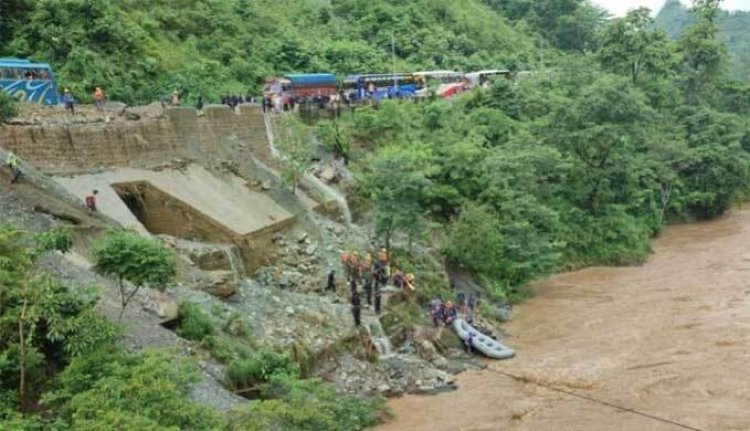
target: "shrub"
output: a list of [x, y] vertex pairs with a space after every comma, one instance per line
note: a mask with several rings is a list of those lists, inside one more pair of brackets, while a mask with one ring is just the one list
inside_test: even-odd
[[2, 122], [13, 117], [17, 115], [18, 113], [17, 101], [11, 97], [4, 91], [0, 91], [0, 122]]
[[231, 362], [226, 371], [226, 382], [229, 387], [234, 390], [240, 390], [250, 388], [262, 383], [269, 382], [274, 376], [299, 376], [299, 367], [287, 353], [280, 353], [265, 349], [246, 359], [237, 359]]
[[206, 337], [214, 333], [214, 329], [213, 324], [209, 316], [196, 304], [189, 302], [182, 302], [179, 308], [179, 324], [176, 331], [178, 335], [184, 338], [195, 341], [201, 341]]
[[300, 380], [287, 376], [275, 376], [262, 392], [262, 396], [267, 399], [235, 411], [231, 423], [231, 430], [254, 431], [279, 430], [290, 431], [345, 431], [360, 430], [376, 424], [379, 411], [384, 408], [383, 398], [363, 399], [352, 396], [338, 394], [329, 386], [317, 379]]

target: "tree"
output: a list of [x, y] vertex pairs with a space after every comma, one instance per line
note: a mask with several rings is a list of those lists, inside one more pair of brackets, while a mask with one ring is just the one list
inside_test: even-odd
[[35, 248], [30, 248], [30, 236], [10, 226], [0, 226], [0, 329], [0, 391], [8, 390], [10, 382], [16, 382], [18, 400], [21, 413], [30, 409], [29, 388], [32, 381], [39, 384], [49, 381], [47, 374], [63, 366], [71, 358], [86, 353], [95, 347], [112, 339], [115, 335], [115, 329], [94, 313], [97, 296], [85, 298], [74, 295], [48, 275], [39, 275], [32, 272], [33, 262], [46, 251], [68, 251], [72, 243], [69, 231], [58, 229], [36, 236], [37, 244]]
[[718, 40], [715, 20], [719, 9], [720, 0], [695, 0], [693, 10], [697, 17], [697, 21], [686, 30], [679, 42], [679, 47], [683, 57], [684, 90], [688, 97], [694, 99], [707, 97], [716, 83], [724, 74], [726, 62], [726, 45]]
[[278, 149], [281, 155], [281, 162], [284, 172], [284, 176], [291, 186], [293, 192], [295, 192], [301, 178], [310, 166], [310, 160], [312, 153], [311, 145], [312, 133], [309, 127], [300, 121], [296, 116], [288, 115], [282, 117], [278, 129], [276, 143]]
[[644, 72], [652, 75], [661, 76], [666, 74], [671, 66], [672, 56], [670, 44], [664, 32], [659, 30], [652, 30], [653, 19], [648, 8], [638, 8], [627, 13], [626, 17], [613, 20], [607, 27], [602, 38], [599, 55], [603, 68], [612, 72], [630, 76], [632, 84], [637, 85], [641, 76]]
[[[122, 318], [126, 307], [142, 286], [146, 285], [163, 290], [176, 274], [175, 264], [169, 251], [158, 240], [145, 238], [132, 231], [117, 229], [111, 229], [105, 234], [104, 238], [94, 244], [93, 252], [94, 269], [102, 275], [117, 277], [121, 304], [121, 309], [118, 320]], [[125, 281], [132, 283], [134, 287], [128, 291]]]
[[434, 170], [429, 152], [424, 146], [414, 145], [407, 147], [388, 146], [378, 151], [370, 161], [371, 170], [362, 178], [373, 205], [376, 235], [384, 240], [386, 248], [390, 250], [392, 236], [395, 231], [403, 231], [407, 233], [411, 242], [420, 232], [423, 227], [422, 204], [425, 198], [425, 192], [431, 183], [428, 177]]

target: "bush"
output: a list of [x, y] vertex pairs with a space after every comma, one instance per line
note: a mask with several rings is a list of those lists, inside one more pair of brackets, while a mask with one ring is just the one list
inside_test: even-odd
[[290, 431], [345, 431], [360, 430], [376, 424], [379, 411], [385, 407], [382, 398], [362, 399], [352, 396], [338, 394], [329, 386], [317, 379], [301, 380], [286, 376], [276, 376], [263, 391], [262, 396], [267, 399], [234, 412], [231, 430], [254, 431], [279, 430]]
[[189, 401], [187, 397], [189, 385], [198, 379], [195, 365], [163, 352], [149, 352], [138, 354], [124, 354], [113, 349], [76, 358], [60, 376], [57, 391], [46, 397], [45, 404], [56, 408], [59, 419], [69, 425], [58, 429], [90, 430], [99, 429], [145, 429], [149, 430], [188, 429], [197, 431], [222, 429], [224, 424], [217, 412]]
[[279, 353], [269, 350], [261, 350], [251, 357], [246, 359], [238, 359], [231, 362], [226, 371], [226, 382], [229, 387], [234, 390], [246, 389], [270, 381], [273, 377], [280, 376], [299, 376], [299, 365], [286, 353]]
[[214, 329], [213, 324], [209, 316], [196, 304], [189, 302], [182, 302], [179, 308], [179, 324], [176, 331], [178, 335], [184, 338], [195, 341], [201, 341], [206, 337], [214, 333]]
[[17, 115], [18, 113], [17, 101], [11, 97], [4, 91], [0, 91], [0, 122], [2, 122], [13, 117]]

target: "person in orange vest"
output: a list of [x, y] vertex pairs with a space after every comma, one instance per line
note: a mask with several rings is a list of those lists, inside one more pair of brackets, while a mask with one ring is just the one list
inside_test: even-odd
[[105, 95], [103, 91], [100, 87], [96, 87], [94, 94], [94, 99], [98, 110], [102, 111], [104, 108], [105, 99]]
[[351, 274], [350, 276], [354, 278], [360, 278], [360, 267], [359, 256], [358, 252], [355, 251], [349, 255], [349, 267]]

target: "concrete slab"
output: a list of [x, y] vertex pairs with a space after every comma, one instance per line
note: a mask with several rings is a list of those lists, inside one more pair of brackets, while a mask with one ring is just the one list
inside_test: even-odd
[[203, 168], [195, 165], [191, 165], [183, 170], [166, 170], [158, 171], [124, 168], [97, 174], [80, 175], [71, 177], [55, 177], [56, 181], [62, 185], [70, 192], [82, 199], [94, 189], [99, 190], [97, 204], [100, 211], [127, 227], [131, 227], [143, 233], [147, 230], [133, 214], [114, 189], [113, 184], [146, 182], [166, 194], [181, 201], [202, 214], [240, 236], [248, 236], [271, 229], [275, 226], [288, 224], [293, 220], [294, 216], [275, 203], [270, 197], [263, 193], [249, 189], [241, 178], [232, 175], [225, 178], [220, 178]]

